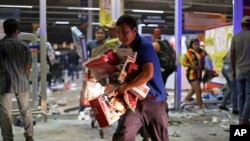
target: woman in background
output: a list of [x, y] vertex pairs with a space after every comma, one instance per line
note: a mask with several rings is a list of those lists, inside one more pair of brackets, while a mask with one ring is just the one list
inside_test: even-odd
[[202, 72], [204, 69], [204, 60], [205, 54], [204, 50], [200, 48], [199, 41], [197, 38], [192, 38], [194, 39], [191, 39], [188, 49], [183, 58], [182, 63], [185, 68], [186, 66], [186, 76], [188, 81], [191, 86], [191, 89], [184, 99], [184, 101], [190, 101], [190, 100], [194, 94], [196, 94], [196, 98], [197, 104], [200, 110], [198, 112], [199, 115], [203, 116], [205, 113], [203, 107], [202, 98], [201, 96], [202, 92], [200, 84], [201, 84], [202, 76]]

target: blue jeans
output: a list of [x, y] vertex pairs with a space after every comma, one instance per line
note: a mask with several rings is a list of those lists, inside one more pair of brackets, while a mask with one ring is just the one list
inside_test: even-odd
[[250, 111], [249, 113], [250, 109], [250, 72], [248, 72], [241, 74], [236, 77], [237, 79], [237, 89], [239, 96], [239, 120], [246, 121], [248, 121], [250, 117]]
[[228, 100], [231, 99], [232, 105], [232, 110], [234, 111], [238, 110], [238, 95], [236, 85], [237, 85], [236, 82], [237, 81], [232, 78], [232, 73], [231, 64], [223, 64], [222, 69], [222, 73], [226, 80], [229, 87], [229, 91], [226, 91], [226, 93], [223, 98], [223, 100], [221, 104], [221, 106], [226, 106]]

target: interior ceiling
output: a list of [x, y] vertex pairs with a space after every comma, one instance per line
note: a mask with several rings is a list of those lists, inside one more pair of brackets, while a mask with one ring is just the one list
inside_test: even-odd
[[[125, 14], [129, 14], [138, 19], [140, 19], [142, 13], [135, 13], [130, 10], [134, 9], [138, 9], [159, 10], [164, 10], [164, 16], [166, 16], [167, 21], [165, 25], [160, 25], [160, 28], [162, 28], [166, 34], [173, 34], [174, 28], [174, 0], [124, 0]], [[83, 13], [87, 13], [89, 11], [71, 10], [66, 9], [67, 6], [74, 7], [80, 7], [80, 0], [47, 0], [47, 21], [48, 27], [52, 27], [59, 26], [54, 24], [56, 20], [57, 21], [69, 21], [71, 24], [63, 27], [79, 26], [81, 25], [79, 15]], [[232, 22], [232, 13], [233, 9], [232, 4], [232, 0], [183, 0], [183, 12], [204, 12], [226, 14], [227, 16], [227, 22]], [[30, 5], [34, 7], [30, 9], [26, 8], [19, 9], [21, 12], [20, 17], [20, 21], [22, 26], [30, 26], [34, 23], [39, 23], [39, 0], [1, 0], [1, 5]], [[99, 18], [99, 11], [93, 11], [93, 22], [98, 22]], [[88, 0], [92, 2], [92, 7], [99, 7], [99, 0]], [[144, 28], [144, 32], [152, 32], [152, 27]]]

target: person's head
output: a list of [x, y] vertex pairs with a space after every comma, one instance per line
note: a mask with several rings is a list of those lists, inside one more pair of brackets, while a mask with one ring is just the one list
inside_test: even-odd
[[196, 50], [200, 48], [199, 42], [200, 43], [199, 39], [195, 38], [192, 38], [190, 41], [189, 47], [187, 48], [193, 48], [191, 49]]
[[116, 23], [117, 35], [122, 44], [126, 46], [131, 44], [134, 40], [136, 37], [138, 31], [137, 30], [137, 23], [135, 19], [132, 18], [134, 17], [127, 15], [123, 15], [119, 17]]
[[96, 26], [95, 31], [95, 38], [99, 43], [99, 41], [103, 41], [105, 38], [106, 34], [105, 33], [105, 29], [101, 26]]
[[250, 30], [250, 16], [245, 16], [242, 18], [241, 25], [243, 30]]
[[117, 37], [116, 26], [116, 20], [112, 20], [112, 22], [111, 20], [109, 24], [104, 24], [103, 27], [107, 29], [108, 29], [109, 38], [112, 38], [110, 39], [115, 38]]
[[152, 36], [152, 40], [154, 41], [162, 39], [161, 38], [161, 30], [159, 28], [155, 28], [153, 31]]
[[19, 22], [13, 18], [9, 18], [5, 20], [3, 24], [4, 31], [6, 35], [16, 35], [20, 33], [19, 26]]

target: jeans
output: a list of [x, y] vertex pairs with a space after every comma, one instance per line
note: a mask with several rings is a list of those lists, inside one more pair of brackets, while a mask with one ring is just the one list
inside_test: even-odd
[[77, 79], [78, 75], [78, 69], [77, 68], [78, 66], [73, 64], [69, 64], [68, 69], [68, 76], [72, 78], [71, 79], [73, 82], [75, 79], [75, 74]]
[[250, 111], [249, 113], [250, 109], [250, 72], [248, 72], [241, 74], [236, 77], [237, 79], [237, 89], [239, 96], [239, 120], [246, 121], [248, 121], [250, 117]]
[[[7, 93], [3, 94], [0, 94], [0, 117], [1, 131], [3, 139], [4, 140], [13, 140], [13, 133], [11, 119], [12, 101], [13, 94], [11, 93]], [[22, 117], [24, 124], [24, 131], [25, 129], [24, 135], [25, 137], [32, 136], [33, 136], [33, 120], [30, 108], [29, 96], [30, 98], [29, 92], [25, 92], [21, 93], [15, 94], [19, 108], [20, 114]]]
[[222, 69], [222, 73], [226, 80], [229, 87], [229, 91], [226, 91], [226, 93], [223, 98], [223, 100], [221, 104], [221, 106], [225, 107], [227, 103], [228, 100], [231, 99], [232, 105], [232, 110], [234, 111], [238, 110], [238, 95], [236, 85], [237, 85], [236, 80], [235, 81], [232, 77], [232, 73], [231, 64], [223, 64]]

